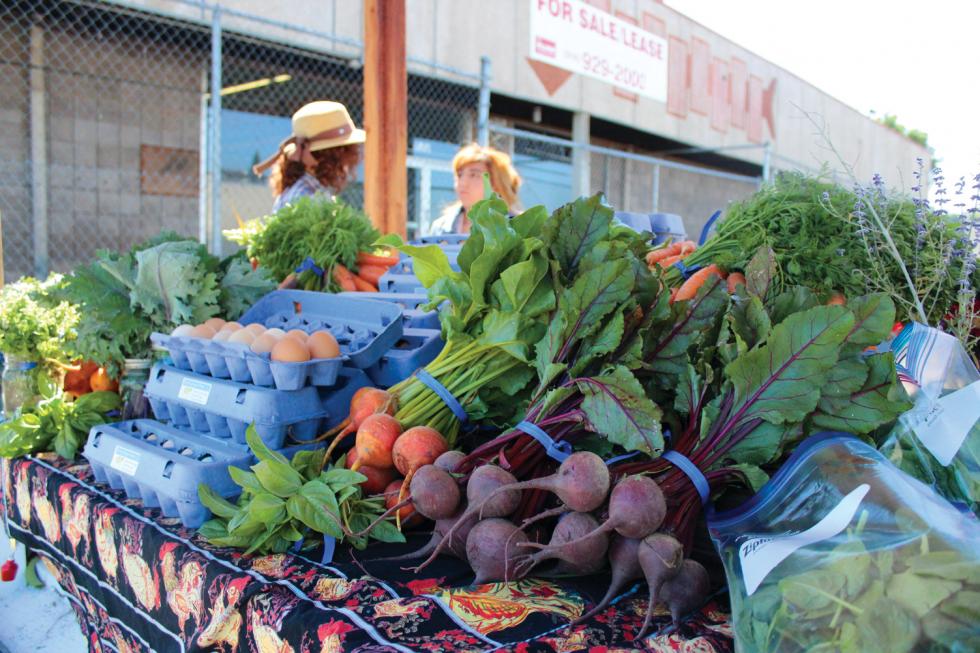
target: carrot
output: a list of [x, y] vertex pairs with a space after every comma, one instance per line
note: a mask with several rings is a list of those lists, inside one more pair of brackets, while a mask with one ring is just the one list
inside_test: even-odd
[[252, 257], [250, 260], [250, 264], [253, 271], [256, 271], [259, 265], [259, 261], [257, 257]]
[[357, 291], [366, 292], [378, 292], [378, 288], [373, 284], [359, 275], [353, 275], [353, 282]]
[[298, 276], [294, 273], [290, 273], [278, 286], [279, 289], [293, 289], [297, 287], [298, 283]]
[[727, 281], [728, 290], [729, 294], [734, 294], [738, 285], [746, 285], [746, 279], [743, 273], [739, 272], [733, 272], [728, 276]]
[[668, 268], [672, 265], [686, 257], [682, 254], [677, 254], [658, 261], [657, 265], [663, 268]]
[[674, 243], [664, 248], [652, 250], [646, 254], [646, 261], [649, 267], [666, 258], [678, 255], [681, 252], [680, 243]]
[[358, 289], [354, 280], [354, 276], [346, 267], [339, 263], [337, 263], [334, 267], [332, 275], [333, 275], [334, 280], [343, 291], [356, 291]]
[[692, 253], [697, 249], [697, 245], [694, 241], [686, 240], [679, 243], [680, 247], [680, 251], [679, 253], [685, 256]]
[[365, 264], [360, 264], [358, 270], [358, 276], [370, 283], [377, 286], [382, 275], [383, 275], [389, 270], [385, 266]]
[[390, 267], [398, 263], [400, 259], [399, 255], [392, 250], [387, 250], [388, 254], [380, 255], [369, 252], [359, 252], [357, 256], [357, 262], [359, 266], [368, 265], [376, 265], [386, 267]]
[[846, 296], [839, 292], [834, 292], [826, 302], [826, 305], [839, 305], [843, 306], [846, 305]]
[[673, 301], [685, 301], [694, 298], [700, 288], [711, 275], [723, 276], [720, 269], [716, 264], [711, 264], [697, 271], [682, 284], [674, 297]]

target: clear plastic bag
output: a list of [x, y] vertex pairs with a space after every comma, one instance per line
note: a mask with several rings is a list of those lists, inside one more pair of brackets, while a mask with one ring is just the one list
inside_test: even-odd
[[920, 324], [910, 324], [892, 342], [899, 377], [914, 402], [913, 408], [902, 416], [878, 448], [900, 469], [930, 485], [950, 501], [976, 513], [980, 507], [980, 374], [960, 342], [953, 336]]
[[807, 439], [756, 496], [736, 510], [709, 515], [708, 526], [725, 566], [731, 596], [736, 649], [741, 652], [796, 652], [888, 653], [980, 650], [980, 525], [972, 515], [962, 513], [924, 484], [900, 471], [871, 446], [846, 434], [821, 434]]

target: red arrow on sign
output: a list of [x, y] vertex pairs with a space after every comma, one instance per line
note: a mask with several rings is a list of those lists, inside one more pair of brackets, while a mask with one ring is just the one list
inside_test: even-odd
[[573, 73], [549, 64], [527, 58], [527, 61], [544, 87], [550, 97], [571, 77]]

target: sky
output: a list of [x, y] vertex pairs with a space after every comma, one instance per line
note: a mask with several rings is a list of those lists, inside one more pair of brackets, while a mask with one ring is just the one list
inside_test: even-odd
[[902, 126], [925, 131], [949, 183], [962, 176], [970, 180], [980, 172], [980, 3], [973, 0], [939, 0], [912, 2], [905, 0], [828, 0], [805, 2], [794, 0], [665, 0], [665, 4], [721, 35], [805, 79], [827, 93], [867, 115], [894, 114]]

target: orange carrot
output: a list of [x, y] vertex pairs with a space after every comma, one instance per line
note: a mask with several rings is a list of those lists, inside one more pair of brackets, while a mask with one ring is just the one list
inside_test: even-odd
[[362, 277], [358, 275], [353, 275], [353, 281], [357, 291], [366, 292], [378, 292], [378, 288], [370, 282]]
[[400, 259], [399, 255], [393, 250], [387, 250], [388, 254], [380, 255], [369, 252], [359, 252], [357, 258], [357, 262], [359, 266], [368, 265], [377, 265], [385, 267], [390, 267], [398, 263]]
[[721, 270], [717, 265], [711, 264], [697, 271], [682, 284], [674, 297], [673, 301], [685, 301], [694, 298], [700, 288], [711, 275], [722, 276]]
[[728, 290], [729, 294], [734, 294], [738, 285], [746, 285], [746, 279], [743, 273], [739, 272], [733, 272], [728, 276], [727, 281]]
[[676, 254], [676, 255], [668, 257], [659, 261], [657, 264], [658, 265], [663, 268], [668, 268], [672, 265], [686, 257], [682, 254]]
[[681, 248], [681, 243], [674, 243], [663, 248], [653, 250], [647, 253], [646, 260], [648, 266], [651, 266], [666, 258], [680, 254]]
[[679, 242], [680, 250], [680, 254], [685, 256], [692, 253], [696, 250], [697, 244], [693, 241], [688, 240]]
[[839, 292], [834, 292], [831, 296], [826, 302], [826, 305], [839, 305], [843, 306], [846, 305], [846, 296]]
[[297, 287], [298, 279], [297, 275], [294, 273], [290, 273], [278, 286], [279, 289], [293, 289]]
[[333, 273], [332, 272], [334, 280], [340, 287], [343, 291], [356, 291], [357, 287], [354, 280], [354, 276], [346, 267], [339, 263], [334, 266]]
[[383, 275], [388, 271], [388, 267], [378, 265], [360, 264], [358, 270], [358, 276], [370, 283], [377, 286], [382, 275]]

